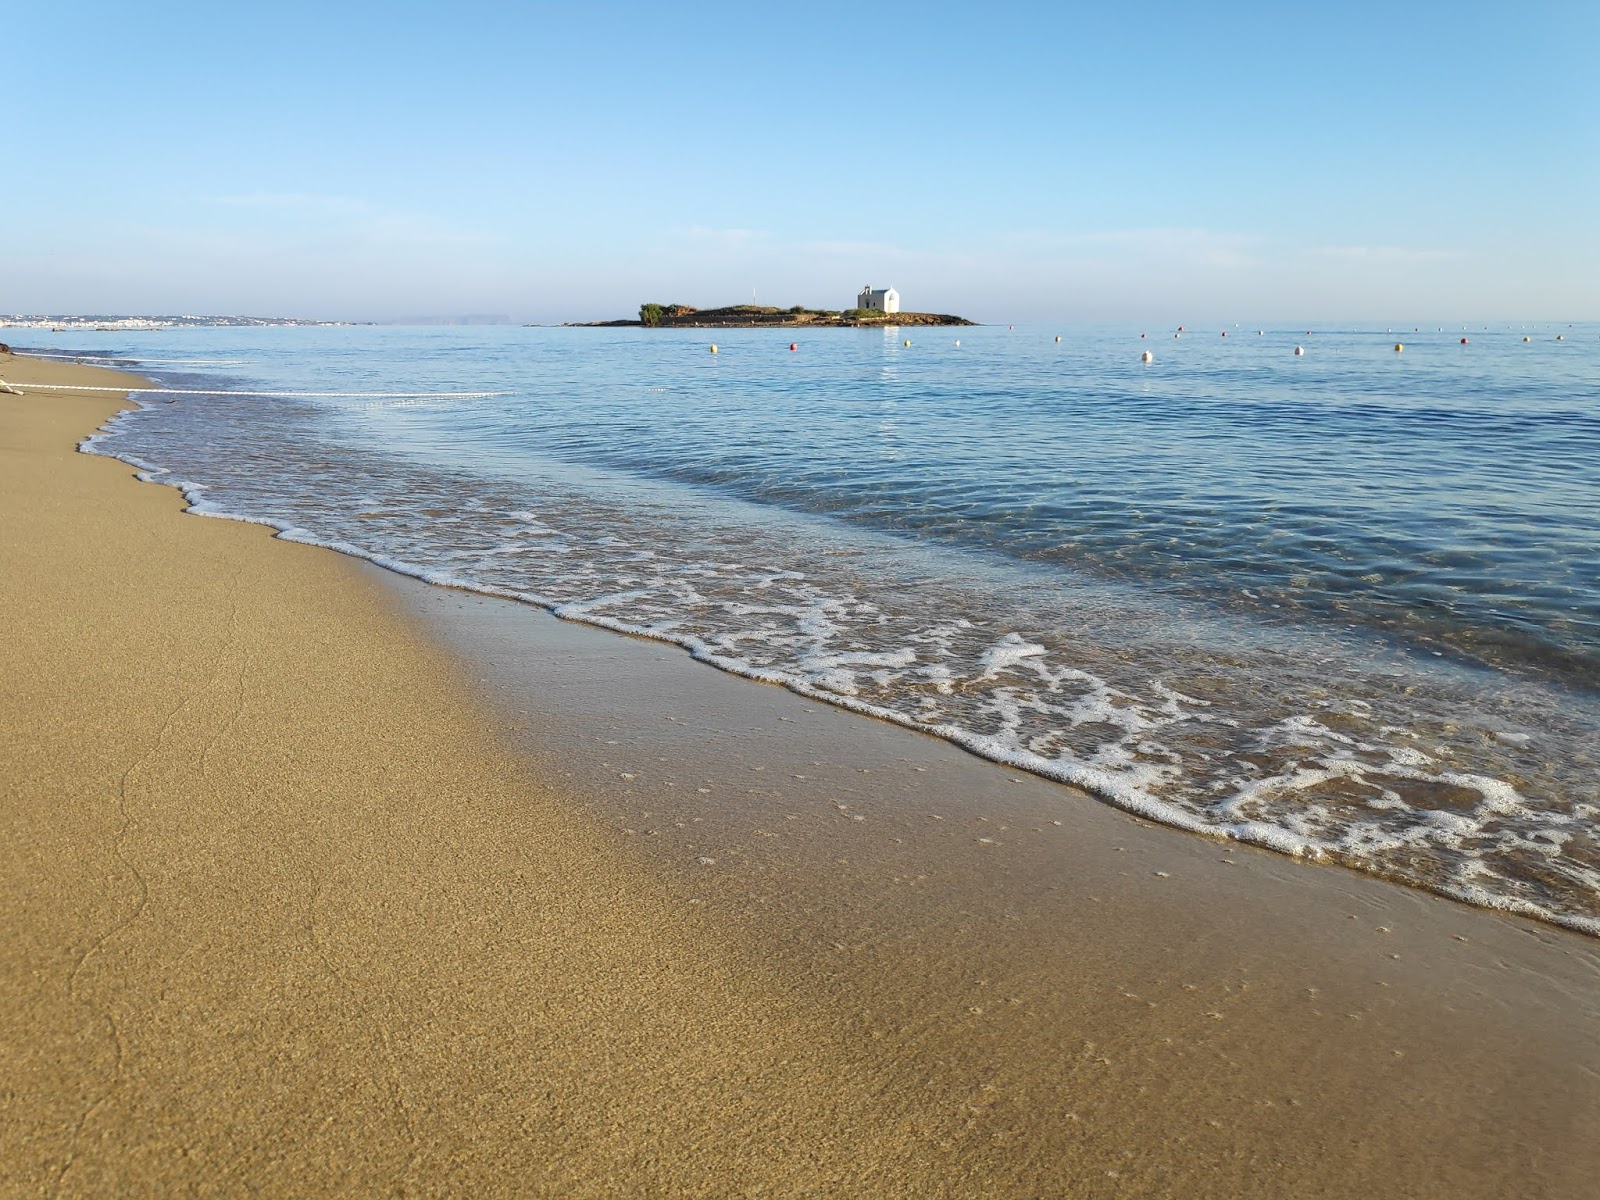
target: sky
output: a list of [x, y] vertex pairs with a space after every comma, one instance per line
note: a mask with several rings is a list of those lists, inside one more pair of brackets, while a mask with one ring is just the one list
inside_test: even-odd
[[0, 313], [246, 314], [371, 321], [472, 313], [543, 323], [633, 316], [641, 302], [849, 307], [862, 284], [896, 287], [907, 310], [950, 312], [983, 321], [1600, 320], [1600, 3], [1427, 3], [853, 4], [309, 3], [24, 3], [8, 12], [0, 209]]

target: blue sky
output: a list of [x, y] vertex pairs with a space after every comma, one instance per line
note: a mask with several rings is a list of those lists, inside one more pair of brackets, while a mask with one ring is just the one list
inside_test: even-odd
[[958, 312], [984, 321], [1150, 321], [1600, 319], [1600, 3], [1308, 4], [805, 5], [195, 4], [33, 4], [9, 14], [0, 312], [229, 312], [362, 319], [475, 312], [546, 322], [630, 315], [641, 300], [846, 305], [862, 282], [898, 287], [908, 308]]

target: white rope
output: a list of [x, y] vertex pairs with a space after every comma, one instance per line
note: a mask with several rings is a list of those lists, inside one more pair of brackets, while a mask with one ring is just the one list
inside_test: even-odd
[[417, 399], [482, 398], [512, 395], [507, 391], [402, 392], [310, 392], [288, 391], [249, 391], [214, 389], [189, 389], [118, 387], [36, 383], [28, 383], [29, 388], [86, 392], [103, 392], [125, 394], [165, 394], [286, 398]]

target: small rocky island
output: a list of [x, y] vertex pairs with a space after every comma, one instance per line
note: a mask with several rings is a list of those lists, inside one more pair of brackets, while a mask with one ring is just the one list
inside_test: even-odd
[[788, 309], [747, 304], [701, 310], [684, 304], [647, 303], [641, 306], [639, 318], [571, 324], [583, 327], [708, 328], [753, 328], [770, 327], [793, 328], [896, 326], [969, 326], [977, 323], [955, 315], [911, 312], [886, 312], [877, 308], [859, 308], [839, 310], [808, 309], [800, 305]]

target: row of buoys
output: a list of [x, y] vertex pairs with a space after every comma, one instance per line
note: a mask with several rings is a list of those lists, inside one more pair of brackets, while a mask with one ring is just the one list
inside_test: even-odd
[[[1141, 356], [1140, 361], [1146, 363], [1153, 362], [1153, 354], [1147, 350]], [[1305, 352], [1303, 346], [1297, 344], [1292, 352], [1296, 356], [1303, 356]], [[1396, 341], [1393, 348], [1396, 353], [1403, 352], [1404, 344]], [[714, 355], [720, 352], [717, 344], [711, 344], [708, 351]], [[1180, 326], [1172, 336], [1176, 339], [1181, 337], [1184, 327]], [[798, 351], [798, 343], [791, 342], [788, 347], [791, 352]], [[1460, 344], [1465, 345], [1470, 344], [1468, 337], [1460, 337]], [[908, 338], [902, 341], [903, 347], [909, 348], [912, 343]], [[1057, 334], [1053, 340], [1059, 344], [1063, 338]], [[1531, 342], [1531, 338], [1525, 335], [1521, 340], [1525, 343]], [[1556, 341], [1564, 341], [1564, 335], [1557, 334]], [[960, 339], [956, 339], [953, 344], [958, 348], [961, 344]], [[1148, 334], [1141, 332], [1140, 339], [1146, 339]], [[1228, 337], [1228, 331], [1222, 331], [1221, 336]], [[1258, 336], [1264, 336], [1264, 331], [1258, 330]]]

